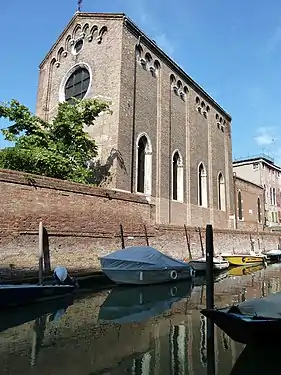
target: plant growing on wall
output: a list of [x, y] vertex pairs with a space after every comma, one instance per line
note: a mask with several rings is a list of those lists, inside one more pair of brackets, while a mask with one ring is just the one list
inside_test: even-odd
[[97, 147], [94, 140], [90, 138], [83, 128], [93, 125], [96, 118], [102, 112], [109, 112], [109, 103], [104, 102], [94, 99], [86, 99], [82, 100], [75, 100], [72, 104], [65, 102], [59, 104], [57, 113], [51, 122], [46, 122], [31, 113], [29, 109], [15, 100], [4, 104], [0, 105], [0, 118], [7, 118], [12, 124], [7, 128], [2, 130], [6, 140], [14, 142], [14, 145], [0, 150], [0, 168], [15, 170], [84, 183], [88, 183], [92, 177], [93, 171], [88, 167], [89, 163], [97, 154]]

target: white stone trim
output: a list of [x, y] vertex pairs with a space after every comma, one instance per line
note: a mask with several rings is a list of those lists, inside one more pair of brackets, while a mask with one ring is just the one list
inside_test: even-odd
[[[208, 178], [205, 165], [204, 164], [202, 161], [200, 161], [197, 168], [197, 188], [198, 202], [198, 206], [207, 208], [208, 206], [208, 185], [207, 180]], [[203, 172], [202, 176], [203, 178], [201, 182], [201, 187], [202, 201], [202, 205], [199, 204], [200, 199], [199, 182], [199, 171], [201, 164], [203, 167]]]
[[79, 62], [71, 67], [67, 72], [63, 78], [60, 85], [59, 92], [59, 102], [64, 102], [65, 100], [65, 86], [67, 81], [73, 72], [80, 67], [82, 68], [86, 68], [89, 72], [90, 78], [89, 86], [86, 93], [84, 97], [84, 99], [88, 97], [91, 89], [92, 81], [92, 71], [90, 67], [87, 63], [81, 62]]
[[[76, 39], [75, 40], [72, 46], [71, 47], [71, 53], [75, 56], [76, 56], [83, 50], [85, 42], [84, 43], [84, 39], [83, 35], [81, 36]], [[77, 53], [75, 50], [75, 45], [80, 41], [82, 41], [83, 45], [82, 43], [82, 47]]]
[[[145, 132], [141, 132], [138, 136], [136, 140], [136, 159], [135, 164], [136, 172], [135, 177], [136, 175], [135, 184], [135, 190], [138, 194], [142, 194], [146, 196], [149, 199], [148, 197], [151, 196], [152, 192], [152, 144], [150, 139], [147, 133]], [[147, 144], [145, 152], [145, 161], [144, 182], [144, 193], [140, 192], [139, 193], [137, 189], [138, 181], [138, 148], [139, 140], [144, 136], [145, 136], [147, 141]]]
[[[219, 170], [217, 177], [217, 187], [218, 205], [218, 209], [222, 211], [226, 211], [226, 185], [224, 175], [221, 170], [220, 172]], [[220, 185], [220, 175], [222, 178], [222, 182]], [[221, 184], [222, 186], [222, 187], [220, 186]], [[223, 192], [222, 190], [223, 188]]]
[[[171, 161], [171, 171], [172, 169], [171, 178], [171, 182], [172, 186], [171, 193], [171, 200], [173, 200], [175, 202], [179, 202], [183, 203], [184, 201], [184, 188], [183, 169], [183, 159], [181, 154], [179, 150], [177, 149], [175, 149], [172, 154]], [[179, 162], [177, 168], [177, 199], [173, 199], [173, 160], [174, 156], [177, 152], [179, 156]]]

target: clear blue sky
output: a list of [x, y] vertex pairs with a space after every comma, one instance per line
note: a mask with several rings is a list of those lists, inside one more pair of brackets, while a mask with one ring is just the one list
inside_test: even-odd
[[[280, 116], [281, 84], [281, 2], [276, 0], [267, 1], [263, 0], [203, 0], [199, 1], [183, 0], [83, 0], [82, 10], [92, 12], [124, 12], [132, 19], [169, 54], [176, 60], [178, 64], [227, 110], [232, 115], [233, 157], [246, 156], [264, 151], [275, 157], [276, 161], [281, 162], [281, 133]], [[77, 5], [76, 0], [50, 0], [46, 1], [24, 0], [2, 1], [1, 2], [1, 21], [0, 25], [1, 45], [0, 74], [0, 102], [16, 98], [34, 111], [35, 106], [38, 76], [38, 65], [75, 12]], [[0, 147], [5, 145], [1, 134], [0, 139]], [[5, 126], [2, 120], [0, 126]]]

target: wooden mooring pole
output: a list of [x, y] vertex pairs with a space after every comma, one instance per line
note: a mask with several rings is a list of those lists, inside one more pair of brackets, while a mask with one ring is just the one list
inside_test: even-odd
[[121, 223], [120, 226], [120, 230], [121, 244], [123, 250], [125, 247], [125, 243], [124, 238], [123, 227]]
[[202, 228], [198, 227], [200, 241], [201, 249], [202, 257], [204, 257], [205, 253], [204, 255], [204, 250], [202, 238], [201, 229]]
[[145, 224], [144, 225], [144, 229], [146, 241], [146, 245], [149, 246], [149, 240], [147, 232], [147, 228]]
[[189, 259], [193, 259], [192, 258], [190, 243], [190, 238], [188, 233], [187, 230], [186, 224], [184, 224], [185, 235], [186, 237], [187, 247], [188, 251]]
[[43, 280], [43, 260], [44, 256], [43, 241], [43, 224], [40, 220], [39, 225], [39, 265], [38, 280], [40, 285], [42, 284]]
[[[213, 230], [212, 225], [207, 224], [206, 229], [206, 305], [207, 309], [214, 309], [214, 289], [213, 266], [214, 247], [213, 240]], [[207, 375], [215, 375], [215, 355], [214, 332], [214, 323], [208, 317], [207, 322]]]

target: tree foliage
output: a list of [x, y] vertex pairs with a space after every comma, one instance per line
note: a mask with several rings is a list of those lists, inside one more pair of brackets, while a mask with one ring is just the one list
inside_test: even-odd
[[95, 99], [85, 99], [83, 100], [76, 100], [71, 104], [65, 102], [59, 104], [57, 113], [51, 122], [46, 122], [31, 113], [29, 109], [15, 100], [0, 105], [0, 117], [8, 119], [12, 124], [7, 128], [2, 130], [5, 139], [14, 143], [13, 147], [8, 147], [0, 150], [0, 168], [17, 170], [61, 179], [65, 179], [77, 182], [88, 183], [92, 176], [92, 170], [88, 168], [88, 162], [92, 160], [97, 154], [97, 147], [95, 143], [84, 130], [84, 126], [88, 127], [93, 124], [98, 115], [102, 112], [109, 112], [109, 104]]

